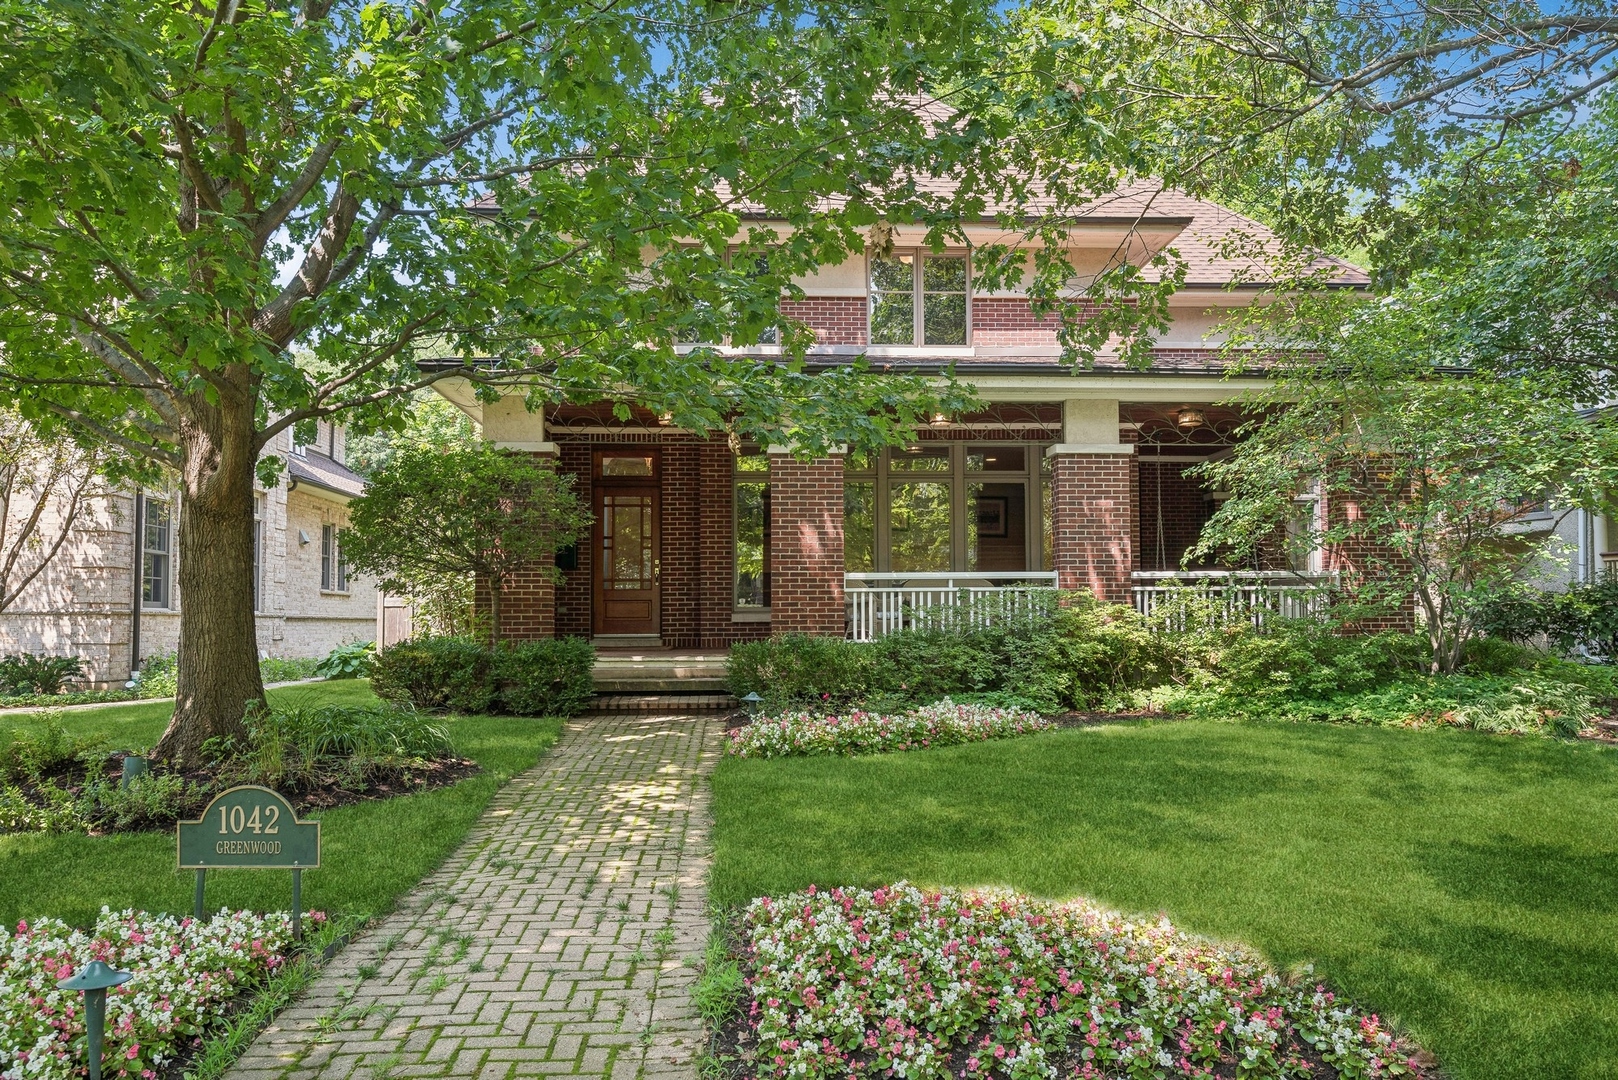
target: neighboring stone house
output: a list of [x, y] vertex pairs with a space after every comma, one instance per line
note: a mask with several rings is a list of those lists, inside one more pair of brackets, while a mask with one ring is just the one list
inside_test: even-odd
[[[123, 491], [86, 509], [64, 548], [0, 618], [0, 653], [25, 652], [81, 656], [97, 686], [126, 681], [144, 658], [175, 653], [182, 604], [176, 573], [177, 539], [176, 497], [167, 490]], [[378, 594], [370, 581], [348, 574], [335, 533], [347, 520], [346, 503], [364, 491], [364, 480], [344, 465], [344, 433], [342, 427], [321, 422], [312, 445], [294, 445], [291, 433], [282, 433], [270, 450], [290, 463], [276, 486], [256, 492], [256, 579], [258, 646], [263, 657], [321, 657], [339, 644], [376, 637]]]
[[[1021, 290], [979, 294], [971, 286], [970, 248], [925, 251], [920, 229], [898, 228], [893, 260], [857, 256], [797, 282], [805, 296], [782, 307], [817, 333], [810, 369], [865, 355], [880, 370], [927, 374], [950, 369], [976, 388], [984, 409], [927, 425], [903, 448], [801, 461], [786, 447], [759, 446], [735, 455], [724, 440], [677, 430], [646, 409], [621, 422], [608, 407], [557, 405], [530, 414], [516, 392], [496, 403], [481, 403], [463, 379], [435, 384], [499, 446], [554, 458], [576, 481], [596, 520], [592, 536], [558, 559], [566, 579], [554, 587], [539, 574], [512, 584], [503, 600], [503, 636], [587, 635], [603, 645], [706, 648], [787, 631], [867, 637], [908, 617], [905, 613], [964, 587], [991, 591], [1045, 585], [1090, 589], [1107, 600], [1147, 605], [1213, 513], [1219, 496], [1185, 473], [1196, 464], [1227, 452], [1243, 416], [1221, 403], [1263, 384], [1258, 377], [1228, 378], [1217, 327], [1222, 311], [1254, 303], [1273, 289], [1264, 264], [1229, 254], [1238, 235], [1276, 251], [1274, 234], [1228, 209], [1175, 192], [1136, 187], [1095, 203], [1071, 229], [1074, 264], [1098, 267], [1123, 248], [1138, 262], [1171, 244], [1190, 265], [1149, 371], [1131, 370], [1109, 356], [1077, 372], [1062, 358], [1055, 320], [1036, 318]], [[1248, 568], [1244, 587], [1299, 591], [1312, 577], [1352, 567], [1352, 552], [1316, 552], [1295, 564]], [[1319, 265], [1342, 287], [1364, 288], [1367, 275], [1349, 264], [1323, 259]], [[1004, 242], [1003, 227], [988, 220], [963, 224], [970, 243]], [[724, 345], [727, 356], [768, 358], [781, 350], [768, 343]], [[1329, 512], [1319, 501], [1301, 497], [1299, 516]], [[1216, 583], [1236, 580], [1210, 566]]]

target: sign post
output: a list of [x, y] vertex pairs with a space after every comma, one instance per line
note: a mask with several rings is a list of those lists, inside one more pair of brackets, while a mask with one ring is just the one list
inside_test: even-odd
[[301, 941], [301, 872], [320, 866], [320, 823], [297, 821], [291, 804], [275, 790], [246, 784], [223, 791], [210, 802], [199, 820], [177, 822], [177, 852], [179, 868], [197, 870], [194, 912], [197, 919], [203, 918], [206, 871], [217, 868], [289, 869], [292, 873], [293, 932], [295, 940]]

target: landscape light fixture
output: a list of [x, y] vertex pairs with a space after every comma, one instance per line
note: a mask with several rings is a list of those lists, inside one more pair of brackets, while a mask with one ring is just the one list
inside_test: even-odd
[[88, 1074], [90, 1080], [102, 1080], [102, 1048], [107, 990], [124, 984], [133, 978], [133, 973], [115, 969], [98, 960], [93, 960], [75, 974], [57, 982], [59, 989], [83, 992], [86, 1007]]

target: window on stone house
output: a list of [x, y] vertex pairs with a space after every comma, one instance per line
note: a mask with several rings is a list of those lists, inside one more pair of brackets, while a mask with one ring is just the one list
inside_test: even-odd
[[252, 586], [253, 606], [255, 611], [264, 611], [263, 594], [265, 506], [266, 496], [258, 493], [254, 498], [253, 513]]
[[338, 592], [347, 592], [349, 588], [347, 568], [343, 558], [338, 537], [338, 526], [329, 523], [322, 525], [321, 569], [321, 587], [323, 591]]
[[733, 471], [733, 554], [734, 576], [733, 604], [737, 610], [767, 610], [770, 606], [770, 574], [771, 570], [769, 458], [756, 452], [737, 455]]
[[173, 527], [171, 505], [168, 501], [143, 496], [141, 548], [142, 602], [144, 607], [167, 608], [172, 605]]
[[954, 346], [967, 344], [969, 324], [969, 258], [960, 254], [937, 254], [921, 251], [899, 251], [887, 258], [872, 258], [869, 265], [869, 340], [873, 345]]

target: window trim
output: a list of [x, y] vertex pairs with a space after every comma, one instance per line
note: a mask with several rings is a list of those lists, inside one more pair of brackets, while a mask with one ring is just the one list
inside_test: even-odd
[[[745, 472], [738, 468], [742, 457], [763, 457], [768, 467], [768, 457], [763, 448], [743, 448], [741, 452], [731, 456], [730, 508], [731, 512], [730, 560], [731, 564], [730, 599], [733, 622], [768, 621], [771, 616], [771, 590], [772, 560], [770, 500], [772, 488], [771, 473], [767, 466], [763, 472]], [[742, 483], [762, 484], [764, 488], [764, 526], [761, 580], [764, 603], [760, 605], [743, 605], [738, 602], [740, 572], [737, 548], [739, 535], [739, 506], [738, 489]]]
[[[141, 534], [139, 538], [139, 570], [141, 586], [141, 609], [146, 610], [174, 610], [173, 593], [176, 533], [171, 498], [154, 498], [143, 493], [140, 497], [142, 501], [140, 509]], [[162, 559], [162, 596], [157, 599], [149, 599], [146, 586], [149, 579], [146, 568], [148, 556]], [[152, 509], [154, 505], [162, 507], [164, 520], [162, 526], [164, 542], [162, 549], [148, 547], [148, 537], [152, 528]]]
[[323, 522], [321, 528], [321, 557], [320, 590], [323, 594], [350, 595], [352, 590], [338, 536], [339, 525], [331, 522]]
[[[895, 290], [879, 290], [874, 287], [873, 263], [881, 261], [874, 252], [867, 252], [864, 286], [866, 322], [866, 340], [870, 348], [911, 348], [954, 349], [971, 347], [974, 339], [973, 314], [975, 295], [973, 288], [973, 261], [971, 248], [949, 248], [936, 252], [924, 247], [896, 247], [890, 255], [894, 258], [904, 255], [912, 255], [912, 339], [910, 343], [875, 343], [872, 323], [874, 308], [873, 297], [878, 293], [891, 293]], [[963, 342], [957, 345], [925, 344], [925, 261], [932, 258], [959, 258], [965, 260], [966, 277], [964, 290], [960, 293], [965, 299]], [[953, 290], [934, 292], [934, 295], [957, 295]]]
[[265, 597], [263, 584], [265, 567], [265, 514], [267, 498], [263, 492], [255, 492], [253, 502], [253, 539], [252, 568], [253, 610], [257, 613], [265, 612], [264, 601]]
[[[950, 573], [994, 575], [995, 571], [975, 571], [966, 567], [969, 551], [966, 515], [968, 487], [980, 477], [1025, 485], [1024, 515], [1025, 565], [1031, 572], [1044, 569], [1044, 536], [1046, 519], [1044, 453], [1050, 443], [1019, 440], [942, 441], [920, 440], [916, 445], [949, 448], [950, 470], [935, 472], [895, 470], [890, 467], [891, 447], [877, 452], [871, 467], [858, 470], [845, 466], [844, 483], [868, 483], [873, 485], [872, 572], [892, 574], [891, 555], [892, 491], [896, 484], [919, 481], [944, 482], [950, 490], [951, 512]], [[1019, 471], [971, 472], [966, 468], [968, 448], [989, 446], [1018, 447], [1024, 449], [1024, 467]]]

